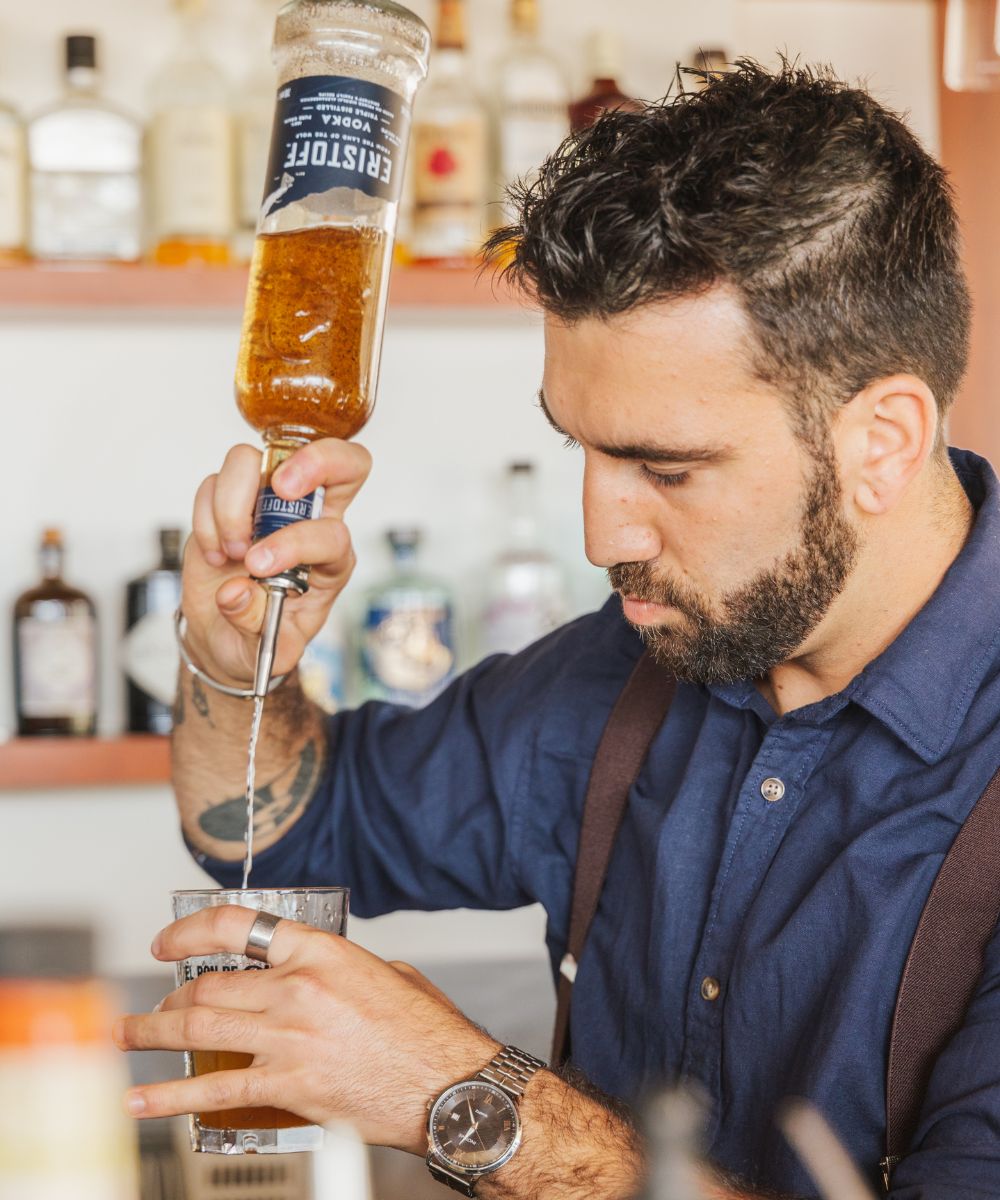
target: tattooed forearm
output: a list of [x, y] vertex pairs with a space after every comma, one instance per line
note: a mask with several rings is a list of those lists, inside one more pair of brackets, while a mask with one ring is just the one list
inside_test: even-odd
[[[273, 778], [257, 788], [254, 805], [254, 836], [263, 836], [276, 831], [307, 805], [315, 793], [320, 779], [323, 755], [320, 739], [313, 738], [303, 746], [296, 760]], [[245, 836], [246, 796], [239, 795], [205, 810], [199, 818], [199, 826], [207, 836], [223, 842], [243, 842]]]
[[209, 702], [207, 694], [200, 680], [195, 675], [192, 679], [192, 701], [195, 708], [200, 716], [208, 721], [209, 725], [214, 727], [210, 714]]

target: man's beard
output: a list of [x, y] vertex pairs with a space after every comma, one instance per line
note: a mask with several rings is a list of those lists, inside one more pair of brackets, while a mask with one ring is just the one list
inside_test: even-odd
[[620, 563], [607, 571], [611, 586], [622, 595], [673, 607], [689, 618], [685, 626], [638, 626], [639, 632], [658, 662], [677, 679], [705, 684], [761, 678], [776, 665], [788, 659], [817, 626], [843, 588], [856, 560], [860, 538], [841, 511], [841, 487], [830, 445], [812, 451], [817, 467], [809, 480], [800, 525], [800, 543], [778, 563], [722, 597], [720, 617], [689, 585], [658, 578], [649, 562]]

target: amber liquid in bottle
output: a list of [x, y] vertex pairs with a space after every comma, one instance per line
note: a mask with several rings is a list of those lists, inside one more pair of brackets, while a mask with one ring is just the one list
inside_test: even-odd
[[[311, 1122], [288, 1111], [272, 1107], [240, 1108], [199, 1113], [198, 1118], [202, 1125], [209, 1128], [255, 1130], [298, 1128], [308, 1126]], [[199, 1076], [221, 1071], [246, 1070], [252, 1065], [253, 1056], [245, 1053], [216, 1051], [194, 1051], [193, 1055], [194, 1075]]]
[[236, 377], [237, 404], [246, 421], [270, 438], [286, 435], [306, 440], [318, 436], [349, 438], [366, 424], [375, 395], [370, 362], [380, 343], [381, 293], [387, 282], [387, 235], [377, 229], [343, 226], [321, 226], [291, 232], [259, 235], [256, 241]]

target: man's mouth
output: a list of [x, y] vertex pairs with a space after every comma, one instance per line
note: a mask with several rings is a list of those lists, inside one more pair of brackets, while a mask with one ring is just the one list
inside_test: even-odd
[[627, 620], [636, 625], [654, 625], [662, 623], [668, 615], [677, 611], [674, 607], [660, 604], [643, 598], [633, 594], [620, 593], [622, 598], [623, 612]]

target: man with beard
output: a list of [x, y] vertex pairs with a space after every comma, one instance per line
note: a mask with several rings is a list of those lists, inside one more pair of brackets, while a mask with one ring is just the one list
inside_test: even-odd
[[[239, 446], [199, 492], [183, 578], [188, 651], [207, 675], [236, 687], [250, 680], [264, 598], [248, 576], [313, 563], [312, 590], [287, 608], [276, 669], [291, 674], [272, 697], [257, 772], [269, 790], [256, 819], [256, 884], [350, 884], [360, 916], [402, 909], [546, 907], [553, 968], [563, 960], [584, 796], [602, 729], [645, 647], [679, 683], [632, 790], [572, 993], [572, 1062], [594, 1088], [627, 1104], [667, 1080], [695, 1080], [710, 1100], [704, 1196], [810, 1195], [811, 1183], [774, 1127], [775, 1108], [790, 1094], [815, 1102], [874, 1180], [882, 1153], [888, 1032], [907, 951], [942, 858], [1000, 762], [1000, 598], [1000, 496], [993, 470], [974, 454], [946, 450], [944, 418], [964, 372], [970, 311], [944, 173], [893, 114], [822, 72], [742, 64], [701, 91], [638, 113], [613, 113], [566, 144], [519, 197], [520, 222], [491, 241], [544, 310], [546, 351], [540, 404], [550, 423], [582, 452], [587, 557], [608, 570], [615, 594], [604, 607], [514, 657], [485, 660], [420, 713], [377, 704], [327, 720], [301, 696], [293, 668], [354, 566], [343, 513], [368, 472], [360, 446], [322, 441], [297, 452], [274, 481], [288, 499], [327, 487], [325, 514], [248, 547], [259, 455]], [[472, 1079], [501, 1049], [411, 969], [283, 923], [273, 936], [272, 971], [203, 978], [118, 1030], [122, 1045], [238, 1049], [257, 1056], [250, 1070], [138, 1089], [130, 1103], [143, 1116], [267, 1102], [319, 1121], [345, 1116], [369, 1139], [425, 1154], [427, 1108], [454, 1083]], [[912, 1146], [893, 1176], [894, 1200], [995, 1196], [1000, 1175], [1000, 945], [991, 944], [967, 1021], [936, 1062]], [[519, 1150], [465, 1189], [481, 1197], [626, 1197], [639, 1190], [642, 1158], [627, 1113], [549, 1070], [527, 1070]], [[247, 707], [183, 673], [173, 768], [184, 831], [198, 860], [223, 884], [238, 884]], [[153, 947], [161, 959], [245, 946], [252, 913], [223, 909], [169, 927]], [[480, 1136], [474, 1112], [463, 1140]]]

